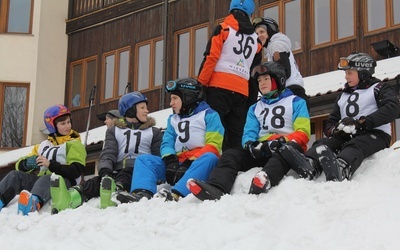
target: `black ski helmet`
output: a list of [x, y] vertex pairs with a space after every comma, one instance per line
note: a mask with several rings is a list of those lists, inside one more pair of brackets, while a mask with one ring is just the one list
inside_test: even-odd
[[276, 62], [271, 61], [267, 61], [260, 64], [253, 68], [251, 76], [254, 78], [258, 78], [258, 76], [263, 75], [269, 75], [273, 78], [275, 79], [277, 86], [278, 92], [282, 92], [285, 88], [286, 80], [285, 70], [283, 66], [280, 64]]
[[254, 27], [255, 28], [256, 28], [261, 25], [265, 25], [267, 28], [267, 33], [269, 37], [269, 39], [275, 34], [279, 32], [279, 26], [277, 22], [273, 19], [269, 17], [256, 17], [258, 18], [254, 18], [252, 23]]
[[180, 115], [187, 115], [193, 112], [193, 111], [203, 99], [203, 94], [202, 85], [195, 79], [189, 77], [185, 78], [168, 81], [165, 86], [166, 92], [177, 95], [181, 98], [182, 102], [182, 106], [180, 111]]
[[338, 67], [341, 70], [353, 69], [357, 71], [358, 71], [358, 76], [361, 82], [371, 78], [374, 73], [375, 73], [376, 61], [369, 55], [365, 53], [355, 52], [354, 52], [344, 59], [344, 57], [340, 58], [340, 61]]

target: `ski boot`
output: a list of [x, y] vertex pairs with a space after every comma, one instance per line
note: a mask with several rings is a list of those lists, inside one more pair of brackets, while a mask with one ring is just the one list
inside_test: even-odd
[[50, 188], [50, 192], [52, 200], [51, 214], [56, 214], [59, 212], [68, 208], [76, 208], [82, 204], [82, 199], [81, 195], [77, 189], [73, 188], [67, 189], [64, 178], [60, 176], [53, 173], [51, 177]]
[[257, 173], [252, 180], [251, 186], [250, 187], [249, 194], [256, 194], [267, 193], [271, 186], [269, 179], [267, 175], [264, 171], [261, 171]]
[[18, 205], [18, 214], [21, 213], [24, 215], [28, 215], [28, 213], [33, 212], [40, 210], [41, 206], [39, 199], [36, 195], [32, 195], [29, 191], [25, 190], [22, 190], [19, 196]]
[[206, 200], [219, 200], [224, 194], [220, 189], [205, 182], [193, 179], [189, 179], [186, 184], [187, 187], [194, 196], [203, 201]]
[[319, 161], [325, 174], [327, 182], [328, 181], [342, 181], [350, 178], [350, 167], [348, 163], [344, 160], [340, 158], [337, 158], [336, 154], [325, 145], [321, 145], [316, 148], [316, 151], [319, 157], [318, 158]]
[[291, 145], [286, 144], [281, 147], [278, 152], [282, 157], [298, 175], [302, 178], [310, 180], [314, 180], [319, 176], [321, 172], [318, 167], [316, 162], [312, 159], [307, 157], [303, 154], [297, 150]]
[[132, 193], [127, 192], [122, 190], [121, 190], [119, 191], [118, 191], [113, 194], [112, 201], [113, 201], [118, 204], [125, 203], [139, 202], [142, 198], [146, 198], [150, 200], [153, 196], [153, 195], [150, 191], [144, 190], [139, 190]]
[[114, 192], [116, 192], [117, 188], [114, 179], [108, 176], [104, 177], [103, 177], [101, 181], [100, 194], [100, 208], [102, 209], [106, 208], [110, 206], [116, 206], [117, 204], [111, 200], [111, 197]]
[[180, 195], [172, 190], [173, 191], [170, 191], [164, 188], [162, 188], [153, 196], [156, 198], [164, 198], [166, 202], [167, 201], [179, 201], [179, 200], [181, 197], [181, 195]]

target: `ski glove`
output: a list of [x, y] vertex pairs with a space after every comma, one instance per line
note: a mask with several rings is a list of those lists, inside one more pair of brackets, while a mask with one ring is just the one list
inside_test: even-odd
[[186, 159], [181, 165], [176, 172], [174, 182], [176, 183], [182, 178], [185, 173], [189, 168], [191, 165], [193, 161], [193, 160]]
[[346, 118], [341, 119], [336, 126], [333, 132], [333, 134], [335, 137], [347, 140], [351, 139], [353, 135], [354, 135], [358, 132], [366, 130], [366, 124], [365, 122], [366, 118], [364, 117], [359, 118], [361, 119], [357, 119], [349, 117], [344, 117]]
[[180, 168], [180, 164], [179, 163], [178, 158], [174, 153], [163, 158], [166, 168], [166, 180], [168, 184], [173, 185], [176, 183], [175, 178], [176, 180], [175, 176], [178, 169]]
[[268, 141], [268, 145], [271, 152], [273, 153], [275, 152], [287, 142], [286, 138], [283, 136], [280, 137], [276, 140], [274, 140]]
[[18, 169], [21, 171], [26, 172], [35, 170], [39, 168], [36, 161], [37, 157], [36, 155], [34, 156], [30, 156], [20, 162], [19, 165]]
[[245, 143], [245, 149], [249, 151], [250, 155], [255, 159], [259, 159], [264, 157], [265, 154], [264, 153], [262, 149], [263, 145], [264, 144], [259, 141], [249, 141]]

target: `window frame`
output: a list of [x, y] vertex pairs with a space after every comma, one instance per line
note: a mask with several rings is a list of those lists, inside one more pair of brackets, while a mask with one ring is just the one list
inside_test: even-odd
[[208, 22], [201, 24], [188, 28], [184, 29], [174, 32], [174, 45], [173, 68], [173, 77], [174, 79], [178, 78], [179, 72], [178, 73], [179, 66], [178, 68], [179, 48], [178, 44], [179, 40], [179, 36], [186, 33], [189, 33], [189, 47], [188, 51], [189, 55], [188, 70], [188, 75], [183, 77], [190, 77], [197, 78], [199, 72], [195, 72], [195, 49], [204, 51], [207, 47], [201, 48], [195, 48], [196, 40], [196, 31], [200, 29], [207, 28], [206, 32], [208, 37], [206, 39], [206, 44], [210, 38], [210, 23]]
[[[156, 54], [157, 56], [156, 47], [157, 49], [156, 44], [161, 41], [163, 42], [163, 48], [164, 46], [165, 41], [163, 36], [162, 36], [160, 37], [159, 37], [148, 40], [135, 44], [135, 57], [134, 62], [135, 60], [134, 73], [134, 90], [137, 90], [143, 92], [147, 92], [152, 90], [159, 89], [162, 87], [163, 83], [161, 81], [160, 85], [156, 85], [155, 78], [155, 74], [157, 70], [161, 70], [161, 77], [163, 73], [161, 69], [155, 69]], [[147, 46], [145, 45], [149, 45], [149, 57], [150, 57], [148, 61], [149, 63], [148, 67], [149, 67], [148, 83], [146, 84], [147, 88], [139, 90], [139, 73], [138, 75], [140, 65], [143, 66], [141, 63], [142, 60], [139, 57], [139, 49], [144, 46]]]
[[[86, 93], [87, 81], [86, 83], [87, 75], [87, 66], [89, 62], [95, 61], [95, 74], [94, 72], [95, 78], [93, 87], [94, 86], [98, 86], [97, 84], [98, 66], [98, 57], [96, 56], [93, 56], [71, 62], [69, 68], [69, 84], [68, 95], [69, 97], [67, 101], [68, 105], [72, 111], [73, 110], [85, 108], [89, 106], [89, 98], [86, 98]], [[78, 66], [76, 65], [82, 65], [82, 72], [80, 77], [81, 81], [80, 92], [81, 99], [80, 102], [84, 104], [82, 104], [78, 106], [73, 106], [72, 102], [73, 96], [74, 76], [73, 72], [74, 66]], [[81, 98], [83, 97], [84, 99]], [[87, 99], [87, 104], [86, 102]]]
[[394, 24], [394, 17], [393, 0], [385, 0], [385, 9], [386, 15], [385, 19], [386, 23], [385, 27], [380, 28], [369, 31], [368, 28], [368, 3], [367, 5], [368, 0], [363, 0], [363, 13], [364, 31], [364, 35], [369, 35], [378, 34], [384, 31], [392, 30], [393, 29], [397, 29], [400, 27], [400, 23], [396, 24]]
[[30, 12], [29, 25], [28, 32], [9, 32], [8, 29], [9, 15], [10, 1], [12, 0], [4, 0], [0, 1], [0, 34], [4, 33], [11, 34], [32, 34], [33, 19], [34, 7], [34, 0], [29, 0], [31, 1], [30, 8]]
[[[22, 144], [21, 148], [26, 146], [27, 134], [27, 127], [28, 121], [29, 107], [30, 85], [29, 83], [17, 82], [1, 82], [0, 80], [0, 113], [1, 111], [0, 120], [0, 142], [2, 138], [3, 128], [3, 120], [4, 98], [4, 92], [6, 87], [21, 87], [26, 88], [25, 113], [22, 137]], [[14, 149], [17, 147], [2, 147], [0, 143], [0, 149], [5, 150], [10, 149]]]
[[[294, 54], [302, 53], [304, 45], [305, 45], [303, 31], [303, 25], [305, 18], [305, 12], [301, 10], [304, 9], [305, 3], [303, 0], [281, 0], [283, 1], [278, 1], [274, 2], [261, 6], [260, 7], [258, 11], [260, 17], [265, 17], [264, 15], [264, 11], [269, 8], [278, 7], [278, 20], [274, 20], [278, 22], [280, 32], [287, 35], [285, 32], [286, 18], [285, 20], [286, 15], [285, 10], [285, 5], [290, 2], [296, 1], [300, 1], [300, 8], [299, 12], [300, 16], [300, 39], [301, 45], [299, 49], [291, 49]], [[290, 38], [292, 43], [293, 42], [291, 38], [288, 34], [289, 40]], [[253, 18], [255, 17], [257, 16], [253, 16]]]
[[[102, 61], [101, 79], [100, 96], [100, 101], [103, 102], [107, 102], [112, 101], [118, 99], [121, 95], [118, 94], [119, 77], [120, 65], [120, 57], [121, 53], [128, 51], [128, 58], [129, 58], [127, 70], [128, 70], [127, 74], [128, 74], [127, 78], [129, 83], [130, 76], [131, 56], [131, 48], [130, 46], [126, 46], [115, 50], [104, 53], [103, 52]], [[106, 57], [110, 56], [114, 54], [114, 68], [113, 87], [112, 96], [108, 98], [104, 98], [106, 86], [106, 80], [105, 76], [106, 70]]]
[[311, 26], [311, 49], [316, 49], [328, 46], [342, 42], [348, 41], [356, 39], [357, 35], [356, 31], [357, 17], [356, 4], [357, 6], [357, 0], [353, 0], [353, 23], [354, 21], [353, 30], [353, 34], [354, 35], [338, 39], [338, 30], [337, 17], [338, 19], [337, 0], [329, 0], [330, 4], [329, 3], [330, 9], [329, 11], [330, 15], [330, 41], [318, 44], [315, 43], [315, 18], [314, 9], [315, 5], [314, 2], [319, 0], [311, 0], [310, 3], [310, 12], [311, 20], [310, 18]]

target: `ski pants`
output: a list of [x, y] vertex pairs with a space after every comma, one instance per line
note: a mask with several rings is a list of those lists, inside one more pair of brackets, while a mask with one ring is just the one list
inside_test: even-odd
[[321, 145], [325, 145], [336, 154], [338, 158], [345, 160], [351, 167], [351, 176], [359, 167], [364, 159], [381, 150], [390, 146], [391, 136], [379, 130], [373, 130], [361, 134], [345, 142], [335, 137], [323, 138], [314, 142], [311, 148], [306, 151], [305, 155], [311, 158], [318, 162], [318, 156], [316, 148]]
[[[219, 188], [226, 193], [230, 193], [232, 189], [238, 173], [240, 171], [244, 172], [256, 167], [262, 167], [262, 170], [266, 172], [270, 180], [272, 186], [277, 186], [290, 169], [290, 165], [283, 159], [279, 153], [273, 153], [270, 157], [266, 157], [258, 159], [254, 159], [246, 149], [230, 149], [223, 153], [220, 158], [217, 165], [211, 173], [207, 183], [208, 183]], [[292, 143], [293, 147], [303, 153], [303, 151], [297, 143]]]
[[242, 148], [241, 142], [246, 118], [248, 109], [247, 104], [247, 97], [241, 94], [231, 91], [215, 87], [208, 87], [206, 93], [207, 102], [213, 110], [214, 110], [218, 113], [221, 119], [222, 124], [225, 129], [223, 145], [222, 150], [225, 151], [230, 148]]
[[[23, 190], [26, 190], [39, 197], [42, 206], [46, 204], [51, 198], [50, 191], [50, 175], [38, 176], [31, 174], [15, 170], [13, 170], [6, 175], [0, 182], [0, 196], [5, 205], [6, 205], [18, 194]], [[69, 179], [64, 179], [67, 187], [71, 186]]]
[[[136, 158], [132, 181], [131, 192], [138, 190], [147, 190], [154, 194], [157, 192], [157, 181], [160, 180], [166, 181], [166, 167], [161, 157], [148, 154], [143, 154]], [[186, 188], [186, 183], [188, 179], [192, 178], [205, 181], [207, 180], [212, 169], [217, 165], [218, 157], [212, 153], [205, 153], [195, 160], [193, 162], [183, 176], [171, 189], [175, 191], [183, 197], [185, 197], [191, 192]]]
[[[102, 176], [96, 176], [86, 181], [85, 182], [82, 187], [82, 191], [81, 195], [83, 196], [85, 201], [89, 200], [93, 198], [101, 196], [100, 195], [100, 188], [101, 184]], [[124, 190], [128, 191], [130, 190], [132, 177], [133, 167], [127, 167], [115, 173], [111, 176], [115, 181], [115, 182], [120, 184], [123, 186]]]

